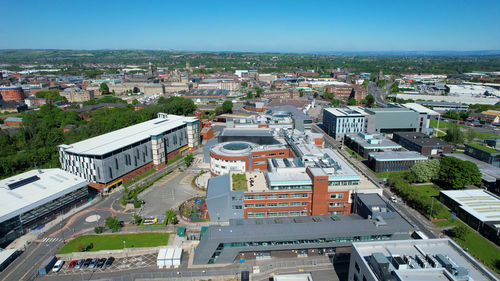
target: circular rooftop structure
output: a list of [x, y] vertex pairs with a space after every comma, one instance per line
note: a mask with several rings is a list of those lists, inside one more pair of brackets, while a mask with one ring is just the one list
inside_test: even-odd
[[228, 156], [241, 156], [248, 155], [254, 147], [258, 146], [258, 145], [250, 142], [238, 141], [235, 141], [231, 142], [226, 142], [217, 144], [212, 147], [211, 152], [217, 155]]

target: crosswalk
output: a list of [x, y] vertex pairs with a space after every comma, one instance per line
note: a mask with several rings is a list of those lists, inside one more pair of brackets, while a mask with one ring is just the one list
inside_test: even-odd
[[63, 242], [63, 239], [59, 237], [47, 237], [42, 240], [42, 242], [47, 243], [56, 243]]

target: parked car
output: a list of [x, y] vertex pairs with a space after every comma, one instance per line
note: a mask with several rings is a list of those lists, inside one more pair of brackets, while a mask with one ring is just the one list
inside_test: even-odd
[[88, 268], [92, 260], [93, 259], [88, 258], [88, 260], [87, 258], [83, 264], [82, 268]]
[[96, 265], [96, 268], [102, 268], [104, 265], [106, 261], [106, 258], [103, 258], [99, 259]]
[[111, 266], [115, 259], [114, 257], [110, 257], [106, 260], [105, 265], [107, 267]]
[[52, 269], [53, 272], [56, 272], [60, 271], [60, 270], [63, 266], [64, 265], [64, 261], [60, 259], [54, 264], [54, 265]]
[[79, 260], [74, 260], [70, 261], [70, 262], [68, 266], [69, 269], [70, 267], [70, 269], [75, 267], [78, 261]]
[[75, 267], [75, 268], [79, 269], [82, 268], [83, 265], [85, 261], [84, 259], [79, 259], [76, 264]]
[[92, 259], [89, 265], [89, 268], [95, 268], [96, 265], [98, 260], [99, 259], [96, 258]]
[[393, 203], [397, 203], [397, 201], [396, 197], [392, 196], [390, 197], [392, 198], [390, 198]]

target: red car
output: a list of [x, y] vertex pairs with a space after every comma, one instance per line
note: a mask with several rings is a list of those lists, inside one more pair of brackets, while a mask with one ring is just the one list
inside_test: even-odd
[[78, 261], [76, 260], [72, 260], [69, 264], [68, 268], [74, 268]]

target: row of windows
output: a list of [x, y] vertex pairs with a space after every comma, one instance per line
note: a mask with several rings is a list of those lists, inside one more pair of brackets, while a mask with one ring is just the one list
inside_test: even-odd
[[343, 193], [336, 193], [334, 194], [330, 194], [330, 198], [333, 199], [339, 199], [343, 198]]
[[[267, 199], [279, 199], [298, 198], [308, 198], [310, 194], [306, 193], [295, 193], [293, 194], [269, 194], [267, 195]], [[244, 198], [246, 200], [261, 200], [266, 199], [266, 195], [245, 195]]]
[[308, 202], [289, 202], [291, 203], [285, 202], [282, 202], [278, 203], [270, 203], [264, 204], [266, 203], [249, 204], [245, 204], [245, 208], [263, 208], [267, 206], [268, 207], [279, 207], [298, 206], [307, 206], [308, 204]]
[[307, 189], [312, 189], [312, 185], [299, 185], [283, 186], [279, 185], [281, 186], [271, 186], [270, 189], [273, 190], [295, 190], [300, 189], [298, 190]]
[[305, 210], [301, 211], [294, 211], [286, 212], [288, 211], [272, 212], [249, 212], [248, 214], [248, 218], [255, 218], [274, 217], [285, 217], [292, 216], [290, 217], [297, 216], [307, 216], [307, 212], [308, 211]]
[[330, 186], [338, 186], [355, 185], [359, 185], [360, 181], [358, 180], [347, 180], [345, 181], [329, 181], [328, 184]]
[[[252, 155], [252, 158], [261, 158], [269, 156], [276, 156], [276, 153], [271, 153], [268, 155], [264, 154], [260, 155]], [[279, 151], [278, 155], [282, 156], [286, 154], [284, 152], [280, 152]]]

